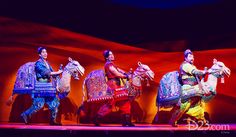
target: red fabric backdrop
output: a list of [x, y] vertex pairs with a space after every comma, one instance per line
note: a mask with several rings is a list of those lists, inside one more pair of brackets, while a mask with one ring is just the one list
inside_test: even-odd
[[[5, 103], [10, 95], [11, 95], [17, 71], [20, 66], [27, 62], [38, 60], [37, 49], [38, 45], [43, 45], [48, 48], [48, 59], [54, 70], [58, 69], [60, 64], [66, 64], [68, 56], [79, 61], [81, 65], [85, 67], [85, 76], [78, 81], [72, 80], [70, 93], [68, 99], [62, 102], [62, 111], [66, 113], [74, 112], [80, 106], [82, 99], [82, 84], [85, 77], [88, 73], [95, 69], [102, 69], [104, 62], [102, 54], [103, 50], [108, 49], [112, 50], [116, 59], [116, 63], [122, 68], [127, 71], [131, 68], [135, 69], [137, 66], [137, 62], [140, 61], [148, 65], [155, 73], [155, 81], [151, 83], [151, 87], [144, 88], [143, 94], [137, 101], [144, 113], [144, 122], [151, 122], [156, 112], [156, 103], [157, 87], [162, 76], [169, 71], [178, 70], [179, 66], [183, 60], [183, 52], [157, 52], [116, 43], [60, 29], [48, 26], [1, 17], [0, 22], [0, 71], [1, 75], [0, 82], [0, 121], [8, 121], [11, 113], [11, 118], [18, 117], [22, 110], [30, 105], [30, 97], [18, 97], [18, 103], [16, 105], [21, 107], [7, 106]], [[236, 48], [230, 49], [220, 49], [201, 51], [194, 51], [195, 59], [195, 65], [200, 69], [202, 69], [206, 66], [211, 68], [213, 57], [225, 63], [231, 70], [231, 76], [225, 79], [225, 83], [223, 84], [218, 83], [217, 89], [218, 93], [215, 99], [208, 103], [206, 108], [213, 120], [217, 122], [236, 122], [235, 113], [236, 115], [236, 96], [235, 92], [236, 86], [235, 82], [236, 80], [235, 70], [236, 72]], [[173, 50], [177, 48], [184, 49], [187, 47], [187, 41], [181, 39], [181, 42], [178, 41], [169, 43]], [[43, 112], [48, 111], [44, 108], [38, 115], [36, 119], [48, 115]], [[76, 118], [67, 118], [73, 116], [63, 115], [63, 119], [69, 119], [76, 122]], [[236, 44], [236, 41], [231, 40], [221, 44]], [[166, 46], [163, 44], [157, 44], [157, 46]], [[69, 109], [63, 109], [63, 106]]]

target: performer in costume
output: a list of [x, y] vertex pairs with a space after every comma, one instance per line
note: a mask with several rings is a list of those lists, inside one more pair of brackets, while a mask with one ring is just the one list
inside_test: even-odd
[[[199, 78], [207, 73], [207, 71], [199, 70], [194, 66], [194, 56], [191, 50], [187, 49], [184, 53], [184, 57], [185, 61], [181, 64], [180, 69], [180, 75], [182, 83], [183, 84], [181, 88], [182, 90], [182, 95], [183, 93], [183, 92], [187, 92], [191, 90], [201, 90], [199, 83]], [[206, 121], [204, 117], [204, 104], [201, 98], [201, 96], [200, 94], [196, 94], [191, 97], [186, 99], [182, 99], [180, 103], [180, 105], [178, 109], [174, 108], [174, 113], [173, 113], [169, 123], [173, 125], [171, 126], [177, 126], [177, 121], [181, 118], [183, 114], [187, 114], [197, 119], [197, 120], [201, 120], [202, 122], [206, 123]]]
[[[94, 124], [97, 126], [101, 125], [99, 123], [100, 119], [111, 112], [113, 104], [119, 107], [120, 112], [121, 110], [122, 116], [122, 126], [134, 126], [134, 125], [131, 121], [131, 117], [130, 113], [131, 109], [131, 103], [129, 99], [128, 98], [121, 99], [117, 100], [119, 99], [114, 98], [114, 100], [106, 104], [105, 104], [99, 109], [97, 114], [94, 120]], [[121, 88], [121, 82], [120, 80], [124, 78], [128, 78], [128, 75], [121, 69], [116, 66], [113, 61], [115, 60], [113, 53], [109, 50], [105, 50], [103, 54], [106, 61], [105, 66], [104, 65], [106, 75], [108, 79], [107, 83], [109, 90], [114, 91], [114, 94], [116, 94], [116, 89]]]
[[[38, 93], [32, 93], [32, 97], [33, 103], [32, 101], [32, 106], [21, 114], [22, 119], [24, 120], [25, 124], [27, 124], [30, 122], [28, 121], [32, 114], [36, 113], [39, 110], [44, 107], [45, 102], [48, 106], [50, 111], [50, 125], [61, 125], [60, 123], [56, 123], [56, 118], [58, 110], [59, 104], [59, 100], [56, 96], [56, 90], [48, 92], [49, 91]], [[39, 47], [38, 49], [38, 53], [40, 58], [35, 64], [35, 68], [36, 78], [37, 82], [42, 83], [47, 83], [51, 82], [51, 76], [53, 76], [55, 77], [62, 73], [62, 70], [59, 70], [55, 72], [54, 73], [52, 68], [47, 61], [47, 52], [46, 48], [42, 47]]]

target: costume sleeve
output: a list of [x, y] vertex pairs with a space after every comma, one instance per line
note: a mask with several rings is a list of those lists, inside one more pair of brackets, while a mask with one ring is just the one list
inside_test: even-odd
[[199, 76], [203, 76], [205, 74], [204, 71], [196, 69], [195, 68], [192, 72], [194, 75]]
[[184, 71], [189, 74], [193, 75], [193, 73], [192, 73], [194, 69], [195, 71], [196, 67], [195, 66], [188, 63], [185, 64], [184, 63], [182, 67], [183, 71]]
[[200, 70], [198, 70], [195, 66], [188, 63], [187, 63], [183, 65], [183, 69], [186, 73], [197, 76], [201, 76], [205, 74], [204, 71]]
[[36, 62], [35, 67], [35, 71], [41, 75], [42, 77], [46, 77], [44, 76], [49, 77], [50, 77], [50, 73], [51, 73], [50, 69], [47, 69], [45, 65], [41, 62], [37, 61], [39, 62]]
[[52, 72], [54, 71], [51, 65], [48, 63], [51, 73]]
[[114, 66], [115, 65], [109, 65], [108, 67], [111, 73], [112, 73], [118, 77], [122, 78], [126, 78], [127, 76], [117, 70]]
[[124, 74], [125, 72], [125, 71], [119, 68], [116, 69], [119, 71], [119, 72]]

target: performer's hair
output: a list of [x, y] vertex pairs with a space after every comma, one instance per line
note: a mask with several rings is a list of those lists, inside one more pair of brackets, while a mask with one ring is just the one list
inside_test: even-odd
[[186, 51], [185, 49], [184, 56], [186, 59], [188, 56], [188, 54], [193, 54], [191, 50], [190, 49], [187, 49]]
[[37, 51], [39, 55], [40, 53], [41, 55], [42, 50], [47, 48], [43, 47], [39, 47]]
[[111, 52], [111, 50], [105, 50], [103, 53], [104, 59], [106, 60], [109, 56], [109, 52]]

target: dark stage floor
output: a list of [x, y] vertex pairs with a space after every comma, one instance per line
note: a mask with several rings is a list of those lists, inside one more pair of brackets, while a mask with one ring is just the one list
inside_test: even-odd
[[49, 137], [55, 136], [59, 137], [66, 136], [85, 136], [89, 137], [94, 136], [98, 137], [103, 136], [127, 136], [131, 137], [135, 136], [144, 136], [146, 137], [163, 135], [168, 136], [182, 135], [189, 136], [201, 135], [202, 136], [236, 136], [236, 124], [213, 124], [206, 127], [198, 127], [198, 128], [194, 125], [181, 125], [178, 127], [173, 127], [169, 125], [165, 124], [158, 124], [154, 125], [150, 124], [138, 124], [134, 127], [123, 127], [118, 124], [103, 124], [99, 127], [96, 127], [91, 124], [80, 124], [57, 126], [50, 126], [46, 124], [37, 124], [25, 125], [21, 123], [0, 123], [0, 129], [1, 137], [21, 137], [25, 136], [30, 137], [46, 137], [51, 136]]

